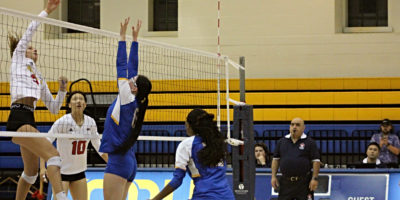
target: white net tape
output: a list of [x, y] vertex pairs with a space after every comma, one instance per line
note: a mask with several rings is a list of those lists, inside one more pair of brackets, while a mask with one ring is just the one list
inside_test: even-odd
[[[98, 137], [93, 135], [73, 134], [55, 134], [45, 133], [23, 132], [19, 132], [1, 131], [0, 133], [0, 137], [33, 137], [37, 138], [39, 137], [58, 138], [62, 138], [83, 139], [95, 139], [100, 137]], [[138, 140], [155, 141], [181, 141], [188, 137], [179, 137], [157, 136], [140, 136], [139, 135]], [[243, 145], [243, 141], [238, 140], [231, 138], [230, 138], [226, 140], [227, 143], [233, 146]]]
[[[1, 131], [0, 133], [0, 137], [25, 137], [38, 138], [42, 137], [55, 138], [62, 138], [83, 139], [92, 139], [101, 138], [101, 136], [99, 137], [94, 135], [76, 134], [64, 134], [60, 133], [56, 134], [46, 133], [26, 132], [19, 132], [5, 131]], [[177, 137], [157, 136], [140, 136], [139, 135], [138, 140], [160, 141], [181, 141], [185, 139], [187, 137]]]

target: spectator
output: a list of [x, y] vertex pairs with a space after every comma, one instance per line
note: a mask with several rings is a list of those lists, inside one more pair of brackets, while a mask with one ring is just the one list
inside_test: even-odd
[[255, 151], [256, 167], [260, 167], [260, 168], [264, 167], [269, 168], [270, 166], [269, 158], [268, 156], [269, 152], [267, 146], [263, 143], [259, 143], [255, 144]]
[[379, 158], [380, 152], [380, 147], [378, 143], [374, 142], [373, 142], [368, 145], [366, 153], [367, 157], [362, 160], [362, 163], [365, 164], [376, 164], [376, 165], [378, 168], [382, 168], [386, 166], [382, 163], [381, 162]]
[[379, 160], [383, 163], [389, 166], [394, 166], [398, 167], [398, 156], [400, 152], [400, 146], [399, 139], [397, 135], [391, 134], [393, 131], [393, 127], [391, 121], [388, 119], [384, 119], [381, 124], [380, 128], [381, 132], [377, 134], [374, 134], [371, 139], [371, 143], [375, 142], [379, 144], [380, 150]]
[[380, 147], [378, 143], [374, 142], [372, 142], [368, 144], [366, 152], [367, 157], [362, 160], [359, 162], [352, 164], [349, 165], [349, 168], [386, 168], [386, 165], [381, 162], [379, 158], [380, 151]]

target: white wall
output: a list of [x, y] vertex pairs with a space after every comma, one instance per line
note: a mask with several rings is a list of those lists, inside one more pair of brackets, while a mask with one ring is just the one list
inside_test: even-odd
[[[222, 53], [235, 60], [240, 56], [246, 56], [247, 78], [273, 78], [286, 77], [290, 78], [305, 77], [397, 77], [400, 73], [400, 39], [399, 35], [400, 19], [400, 1], [389, 0], [389, 22], [394, 31], [390, 33], [342, 33], [343, 21], [342, 13], [345, 8], [345, 0], [228, 0], [222, 0], [221, 9], [221, 49]], [[217, 0], [179, 0], [179, 29], [175, 36], [165, 37], [158, 37], [153, 33], [148, 33], [148, 1], [138, 0], [128, 0], [108, 1], [102, 0], [101, 5], [101, 28], [115, 32], [119, 32], [119, 22], [125, 17], [130, 16], [133, 21], [140, 18], [144, 21], [141, 36], [146, 38], [213, 52], [217, 51]], [[1, 0], [0, 6], [37, 14], [43, 6], [43, 1], [19, 0], [17, 4], [14, 0]]]

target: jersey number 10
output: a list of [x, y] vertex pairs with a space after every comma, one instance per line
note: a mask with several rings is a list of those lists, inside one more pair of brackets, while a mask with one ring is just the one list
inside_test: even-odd
[[72, 144], [73, 145], [72, 150], [72, 155], [83, 154], [85, 152], [86, 146], [86, 141], [73, 141]]

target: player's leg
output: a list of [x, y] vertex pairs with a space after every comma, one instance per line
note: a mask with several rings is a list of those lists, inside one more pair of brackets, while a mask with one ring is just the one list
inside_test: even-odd
[[[63, 192], [61, 181], [60, 171], [61, 159], [58, 152], [55, 148], [47, 139], [43, 138], [31, 138], [15, 137], [11, 140], [15, 143], [19, 145], [32, 153], [32, 154], [26, 154], [25, 159], [23, 155], [24, 164], [25, 166], [25, 161], [29, 162], [27, 168], [33, 168], [35, 163], [37, 169], [38, 163], [38, 156], [46, 160], [47, 164], [47, 169], [48, 177], [50, 181], [54, 188], [54, 194], [64, 196], [58, 193]], [[20, 127], [17, 131], [20, 132], [38, 132], [37, 129], [30, 125], [25, 125]], [[30, 161], [33, 154], [34, 155], [36, 156], [31, 159], [37, 161]]]
[[70, 191], [72, 196], [74, 200], [87, 200], [87, 185], [86, 178], [82, 178], [82, 179], [70, 182]]
[[105, 173], [104, 178], [103, 188], [104, 200], [122, 200], [124, 193], [126, 183], [127, 185], [127, 180], [124, 178], [120, 176], [113, 174], [109, 173]]
[[131, 166], [131, 171], [132, 169], [130, 176], [127, 180], [127, 184], [125, 186], [124, 195], [122, 200], [125, 200], [128, 194], [129, 189], [136, 175], [137, 167], [137, 162], [136, 160], [134, 151], [129, 151], [128, 150], [127, 155], [129, 159], [129, 162]]
[[124, 189], [123, 195], [121, 200], [125, 200], [128, 194], [129, 189], [132, 183], [133, 182], [127, 182]]
[[16, 194], [16, 200], [25, 200], [28, 192], [31, 185], [35, 183], [36, 180], [38, 175], [39, 157], [34, 154], [25, 148], [21, 146], [20, 148], [23, 161], [24, 165], [24, 171], [20, 178], [18, 182]]
[[135, 164], [132, 159], [132, 155], [128, 153], [124, 154], [115, 154], [111, 153], [107, 155], [109, 156], [107, 166], [105, 172], [103, 186], [104, 199], [107, 200], [117, 199], [118, 200], [122, 200], [125, 195], [125, 191], [127, 187], [126, 185], [128, 181], [132, 176], [135, 171], [134, 164]]

